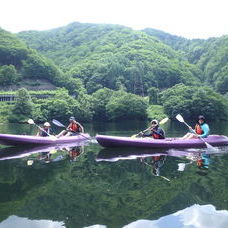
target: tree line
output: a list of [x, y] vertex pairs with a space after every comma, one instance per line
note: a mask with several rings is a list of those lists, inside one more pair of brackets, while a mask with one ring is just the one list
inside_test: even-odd
[[[44, 101], [37, 99], [31, 98], [29, 113], [24, 113], [21, 108], [21, 116], [17, 114], [17, 108], [10, 110], [9, 121], [19, 121], [29, 114], [35, 119], [40, 121], [55, 117], [60, 119], [73, 114], [85, 121], [100, 120], [115, 120], [123, 118], [148, 118], [148, 110], [162, 105], [164, 113], [160, 116], [166, 115], [172, 118], [180, 112], [188, 118], [194, 117], [200, 113], [205, 113], [208, 118], [227, 119], [227, 58], [228, 54], [227, 45], [227, 36], [205, 40], [190, 40], [166, 34], [161, 31], [135, 31], [127, 27], [115, 25], [104, 25], [73, 23], [67, 26], [43, 32], [30, 31], [17, 34], [12, 34], [0, 28], [0, 87], [3, 89], [10, 85], [23, 85], [23, 81], [27, 78], [34, 80], [41, 79], [46, 79], [57, 87], [62, 89], [58, 89], [53, 97]], [[27, 92], [19, 92], [18, 96], [24, 96], [28, 101]]]

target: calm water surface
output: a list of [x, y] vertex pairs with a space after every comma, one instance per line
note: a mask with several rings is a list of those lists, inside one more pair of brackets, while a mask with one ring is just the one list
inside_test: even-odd
[[[203, 205], [211, 204], [218, 210], [228, 210], [228, 147], [219, 148], [216, 152], [203, 149], [174, 150], [146, 150], [117, 148], [113, 149], [105, 149], [98, 145], [95, 140], [82, 146], [51, 148], [34, 148], [22, 147], [0, 148], [0, 227], [65, 227], [70, 228], [91, 226], [97, 224], [102, 224], [108, 227], [121, 227], [140, 219], [156, 220], [163, 216], [171, 214], [196, 204]], [[147, 122], [126, 121], [117, 123], [97, 123], [93, 125], [85, 125], [85, 129], [94, 137], [97, 133], [115, 135], [132, 135], [147, 127]], [[1, 124], [1, 133], [22, 134], [35, 134], [36, 129], [32, 126], [24, 125], [7, 125]], [[182, 136], [187, 130], [183, 124], [175, 122], [169, 122], [163, 126], [167, 136]], [[212, 134], [219, 134], [228, 135], [228, 122], [210, 124]], [[56, 133], [63, 129], [53, 128]], [[199, 168], [203, 161], [204, 166]]]

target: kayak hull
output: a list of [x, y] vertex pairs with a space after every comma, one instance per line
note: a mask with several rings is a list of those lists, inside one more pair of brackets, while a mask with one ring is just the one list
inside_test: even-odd
[[[128, 137], [112, 136], [102, 135], [98, 135], [97, 134], [96, 139], [101, 146], [106, 147], [131, 147], [152, 148], [201, 148], [206, 147], [206, 145], [204, 141], [200, 139], [192, 139], [184, 140], [180, 138], [169, 138], [163, 139], [141, 138], [134, 138]], [[228, 138], [227, 136], [219, 135], [211, 135], [204, 139], [207, 143], [208, 143], [213, 146], [221, 146], [228, 145]]]
[[81, 134], [79, 134], [75, 136], [67, 136], [69, 137], [64, 136], [59, 138], [54, 137], [56, 136], [46, 137], [36, 136], [26, 135], [22, 135], [4, 134], [0, 134], [0, 144], [5, 145], [17, 146], [18, 145], [35, 145], [33, 146], [40, 145], [53, 145], [77, 142], [84, 140], [89, 140], [90, 138], [89, 134], [79, 133]]

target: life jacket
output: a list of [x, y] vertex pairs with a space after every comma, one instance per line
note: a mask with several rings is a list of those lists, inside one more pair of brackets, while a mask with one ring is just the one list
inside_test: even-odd
[[152, 136], [154, 139], [160, 139], [161, 137], [159, 134], [153, 133]]
[[[152, 135], [153, 138], [156, 139], [163, 139], [165, 138], [161, 136], [163, 135], [158, 134], [155, 132], [153, 132]], [[157, 131], [159, 128], [160, 127], [156, 127], [155, 130]]]
[[43, 129], [41, 132], [41, 136], [43, 137], [50, 136], [47, 134], [50, 134], [50, 129]]
[[198, 124], [197, 123], [195, 127], [195, 131], [198, 135], [202, 135], [204, 133], [200, 125]]
[[79, 132], [79, 128], [78, 124], [73, 122], [73, 123], [70, 124], [70, 127], [69, 127], [72, 132]]

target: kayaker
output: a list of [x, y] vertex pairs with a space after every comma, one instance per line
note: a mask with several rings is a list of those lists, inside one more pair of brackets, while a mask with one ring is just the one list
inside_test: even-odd
[[190, 132], [183, 136], [182, 139], [189, 139], [200, 138], [198, 137], [204, 138], [208, 137], [210, 130], [209, 126], [206, 122], [206, 120], [204, 116], [202, 115], [201, 114], [198, 118], [198, 120], [195, 126], [195, 127], [194, 131], [191, 127], [189, 128]]
[[71, 148], [69, 151], [70, 162], [71, 161], [76, 161], [77, 157], [83, 152], [83, 147], [79, 146], [78, 146]]
[[198, 168], [201, 169], [208, 169], [210, 162], [210, 155], [208, 154], [203, 153], [200, 157], [201, 158], [197, 159], [196, 163]]
[[49, 122], [45, 122], [43, 125], [42, 131], [40, 128], [37, 134], [37, 136], [39, 136], [46, 137], [50, 135], [52, 131], [50, 127], [51, 127], [50, 123]]
[[152, 136], [155, 139], [164, 139], [165, 137], [165, 133], [163, 129], [161, 128], [160, 127], [158, 122], [159, 121], [155, 119], [151, 121], [151, 126], [146, 133], [142, 133], [142, 137], [148, 137]]
[[61, 132], [60, 133], [57, 137], [66, 136], [71, 136], [76, 135], [80, 133], [84, 133], [84, 129], [82, 125], [74, 119], [76, 118], [74, 117], [70, 117], [69, 120], [70, 123], [66, 129], [67, 130], [64, 130]]
[[153, 156], [152, 159], [151, 163], [153, 168], [152, 171], [153, 175], [158, 176], [160, 176], [160, 168], [163, 166], [166, 159], [166, 156], [165, 155], [162, 155], [158, 156]]

